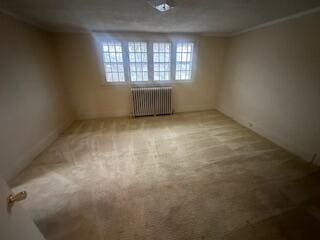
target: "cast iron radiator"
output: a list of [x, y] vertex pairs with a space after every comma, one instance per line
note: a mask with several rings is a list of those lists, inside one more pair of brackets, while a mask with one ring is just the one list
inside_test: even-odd
[[134, 87], [136, 88], [131, 88], [132, 98], [133, 112], [133, 116], [144, 116], [153, 115], [172, 114], [172, 87]]

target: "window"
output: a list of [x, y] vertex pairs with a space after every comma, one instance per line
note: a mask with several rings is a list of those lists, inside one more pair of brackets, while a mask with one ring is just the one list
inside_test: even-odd
[[145, 42], [130, 42], [128, 43], [129, 55], [130, 71], [131, 81], [135, 82], [140, 81], [148, 81], [148, 70], [147, 49], [147, 43]]
[[177, 43], [176, 50], [176, 68], [175, 79], [178, 80], [189, 80], [191, 79], [192, 71], [192, 67], [193, 47], [193, 43], [191, 42], [184, 42], [182, 43]]
[[124, 68], [122, 51], [122, 47], [121, 42], [117, 42], [109, 41], [103, 43], [103, 51], [104, 67], [105, 69], [107, 82], [125, 82]]
[[173, 81], [189, 81], [192, 79], [192, 75], [194, 52], [194, 43], [190, 41], [177, 42], [175, 41], [152, 41], [154, 40], [142, 41], [136, 40], [130, 41], [107, 38], [108, 39], [101, 39], [101, 42], [106, 80], [109, 83], [144, 83], [148, 84], [153, 82], [157, 83]]
[[169, 43], [153, 43], [153, 60], [154, 80], [157, 81], [169, 81], [171, 77], [170, 71], [171, 72], [170, 60], [171, 56], [170, 51], [171, 44]]

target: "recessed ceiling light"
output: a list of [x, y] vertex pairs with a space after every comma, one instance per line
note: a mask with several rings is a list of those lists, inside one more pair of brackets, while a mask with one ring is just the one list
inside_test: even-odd
[[156, 9], [161, 12], [164, 12], [169, 10], [173, 8], [174, 7], [174, 3], [172, 1], [164, 0], [152, 0], [148, 1], [149, 4]]

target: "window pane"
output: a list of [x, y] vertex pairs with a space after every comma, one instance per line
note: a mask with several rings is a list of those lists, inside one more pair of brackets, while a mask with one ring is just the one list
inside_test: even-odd
[[139, 64], [142, 60], [141, 55], [141, 53], [136, 53], [135, 55], [136, 61], [134, 62], [139, 62]]
[[105, 71], [106, 73], [111, 72], [112, 67], [111, 66], [110, 64], [106, 64], [105, 62]]
[[122, 49], [120, 45], [116, 45], [116, 52], [122, 52]]
[[147, 62], [147, 53], [143, 53], [142, 56], [142, 62]]
[[165, 70], [165, 63], [159, 63], [159, 70], [160, 72], [164, 72]]
[[129, 52], [134, 52], [134, 43], [128, 43]]
[[159, 54], [156, 52], [154, 52], [154, 60], [153, 58], [154, 62], [159, 62], [160, 61], [159, 58]]
[[146, 54], [147, 50], [147, 44], [146, 43], [142, 43], [140, 44], [141, 52], [145, 52]]
[[140, 47], [140, 42], [136, 42], [135, 44], [134, 42], [135, 48], [135, 52], [141, 52]]
[[182, 54], [178, 52], [177, 52], [176, 56], [176, 60], [177, 62], [181, 62], [182, 56]]
[[181, 78], [181, 74], [180, 73], [182, 72], [179, 71], [177, 72], [176, 73], [176, 80], [180, 80]]
[[177, 61], [176, 66], [176, 71], [180, 71], [181, 69], [181, 63], [178, 63]]
[[119, 79], [124, 79], [125, 77], [123, 72], [119, 72], [118, 75], [119, 73]]
[[182, 44], [177, 44], [177, 52], [182, 52]]
[[118, 53], [116, 54], [117, 58], [117, 62], [122, 62], [122, 53]]
[[129, 54], [130, 72], [131, 81], [148, 81], [148, 70], [147, 49], [147, 43], [143, 42], [129, 42], [128, 45]]
[[124, 69], [122, 64], [118, 64], [118, 73], [124, 73]]
[[171, 61], [170, 58], [170, 54], [171, 44], [166, 42], [156, 42], [154, 43], [153, 44], [153, 67], [154, 72], [153, 73], [155, 82], [156, 81], [166, 81], [170, 80], [170, 65]]
[[148, 71], [148, 66], [145, 62], [143, 65], [143, 71], [147, 71], [146, 72]]
[[185, 71], [181, 71], [181, 79], [186, 79], [186, 72]]
[[165, 72], [160, 72], [160, 80], [165, 80]]
[[108, 52], [109, 50], [108, 49], [108, 45], [103, 45], [103, 52]]
[[191, 79], [191, 71], [187, 71], [186, 74], [186, 79]]
[[140, 80], [144, 79], [142, 77], [142, 71], [140, 71], [138, 72], [137, 70], [137, 79], [142, 79]]
[[135, 62], [135, 57], [134, 53], [129, 53], [129, 61], [131, 62]]
[[105, 68], [107, 82], [124, 82], [125, 80], [122, 51], [122, 47], [121, 42], [109, 41], [102, 43], [103, 57]]
[[162, 54], [161, 52], [159, 55], [159, 62], [164, 62], [165, 61], [164, 56], [163, 52]]
[[187, 69], [185, 70], [191, 71], [192, 69], [192, 63], [187, 63]]
[[112, 74], [107, 72], [106, 75], [106, 80], [107, 78], [109, 82], [112, 82]]
[[171, 64], [167, 63], [165, 65], [165, 71], [170, 73], [170, 65]]
[[131, 72], [131, 81], [137, 81], [136, 78], [136, 72]]
[[170, 73], [169, 72], [165, 72], [165, 79], [170, 79]]
[[160, 80], [159, 77], [159, 72], [154, 72], [154, 80]]
[[109, 52], [115, 52], [115, 46], [111, 43], [109, 46]]
[[177, 43], [176, 54], [176, 66], [175, 79], [178, 80], [191, 80], [192, 72], [192, 60], [194, 44], [191, 42], [180, 42], [182, 43]]
[[165, 55], [165, 62], [170, 62], [170, 55], [171, 54], [167, 53]]
[[103, 53], [103, 56], [104, 62], [107, 62], [109, 58], [109, 57], [107, 53]]
[[159, 64], [155, 63], [154, 64], [154, 71], [157, 72], [160, 70]]
[[143, 74], [143, 78], [146, 82], [148, 79], [148, 72], [144, 71]]
[[158, 51], [159, 47], [159, 44], [158, 43], [154, 43], [153, 46], [153, 52], [158, 52], [159, 50]]

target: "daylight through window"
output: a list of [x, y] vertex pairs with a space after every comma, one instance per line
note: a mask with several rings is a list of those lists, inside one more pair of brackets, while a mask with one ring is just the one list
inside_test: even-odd
[[147, 43], [143, 42], [129, 42], [128, 44], [129, 54], [130, 72], [131, 80], [132, 82], [143, 81], [148, 81], [148, 70], [147, 49]]
[[171, 77], [170, 74], [171, 70], [170, 61], [171, 56], [170, 51], [171, 44], [169, 43], [153, 43], [153, 58], [154, 80], [157, 81], [169, 81]]
[[176, 57], [176, 68], [175, 79], [178, 80], [189, 80], [191, 79], [192, 71], [192, 67], [193, 47], [193, 43], [189, 43], [185, 42], [186, 43], [179, 43], [177, 44]]
[[104, 65], [106, 74], [106, 78], [108, 82], [125, 82], [124, 68], [122, 51], [122, 47], [121, 42], [113, 42], [109, 41], [111, 42], [104, 42], [103, 45], [103, 53]]
[[189, 41], [182, 42], [140, 41], [103, 41], [102, 44], [104, 66], [106, 75], [106, 81], [112, 83], [117, 82], [124, 83], [128, 82], [137, 83], [141, 82], [145, 83], [156, 82], [183, 81], [188, 81], [192, 80], [192, 76], [194, 52], [194, 43]]

